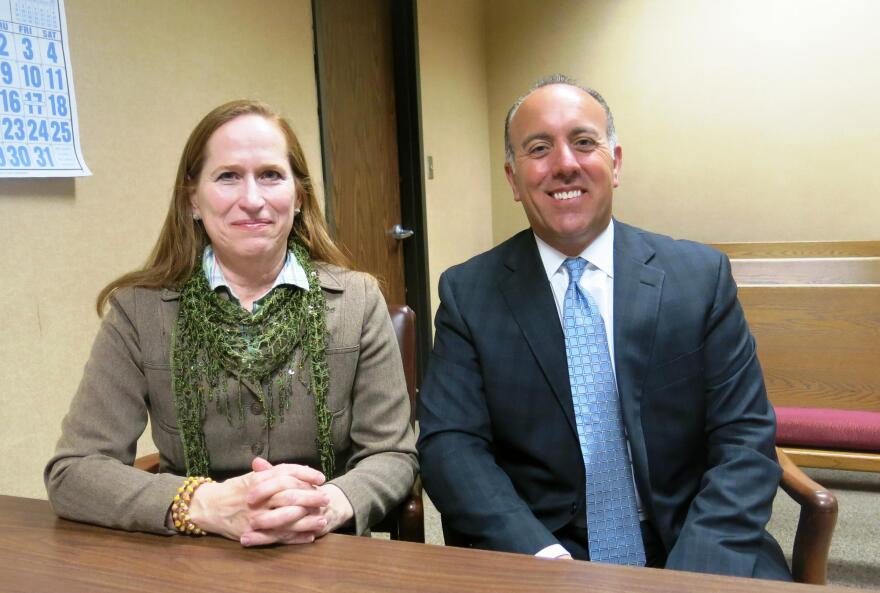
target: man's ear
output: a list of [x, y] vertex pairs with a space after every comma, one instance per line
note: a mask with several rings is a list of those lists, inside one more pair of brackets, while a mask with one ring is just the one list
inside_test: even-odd
[[613, 187], [616, 188], [619, 186], [620, 180], [620, 171], [622, 164], [622, 147], [619, 145], [617, 145], [614, 150], [613, 175]]
[[521, 197], [518, 191], [515, 178], [515, 172], [512, 164], [505, 162], [504, 168], [507, 180], [510, 185], [513, 192], [513, 197], [516, 202], [521, 202]]

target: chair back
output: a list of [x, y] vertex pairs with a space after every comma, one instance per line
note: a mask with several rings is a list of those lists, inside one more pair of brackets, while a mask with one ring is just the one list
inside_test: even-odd
[[415, 420], [417, 397], [416, 374], [416, 337], [415, 324], [416, 320], [415, 313], [408, 305], [389, 304], [388, 309], [396, 336], [402, 360], [403, 366], [410, 403], [410, 419], [411, 425]]

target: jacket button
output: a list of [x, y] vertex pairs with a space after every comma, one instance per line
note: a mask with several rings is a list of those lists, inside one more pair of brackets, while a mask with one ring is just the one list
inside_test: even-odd
[[252, 453], [256, 456], [260, 455], [263, 451], [264, 447], [262, 442], [257, 442], [252, 444], [251, 449]]
[[579, 505], [577, 502], [573, 502], [571, 506], [571, 512], [573, 515], [576, 514], [578, 509]]
[[264, 410], [263, 404], [257, 401], [258, 402], [253, 402], [250, 407], [251, 411], [254, 415], [259, 415], [263, 414]]

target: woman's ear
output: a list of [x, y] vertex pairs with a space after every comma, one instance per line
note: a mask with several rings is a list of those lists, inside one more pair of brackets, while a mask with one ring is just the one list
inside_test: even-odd
[[193, 220], [201, 220], [201, 213], [197, 201], [195, 187], [191, 179], [187, 179], [187, 190], [189, 197], [190, 208]]

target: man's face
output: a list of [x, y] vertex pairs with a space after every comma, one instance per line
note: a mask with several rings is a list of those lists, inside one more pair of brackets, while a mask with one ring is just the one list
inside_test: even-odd
[[533, 231], [548, 244], [567, 255], [576, 256], [607, 227], [611, 218], [613, 188], [618, 187], [622, 153], [619, 145], [612, 154], [606, 134], [606, 115], [601, 105], [587, 93], [571, 85], [555, 84], [540, 88], [529, 95], [514, 115], [510, 125], [510, 138], [514, 154], [514, 165], [506, 164], [505, 171], [516, 201], [522, 203]]

